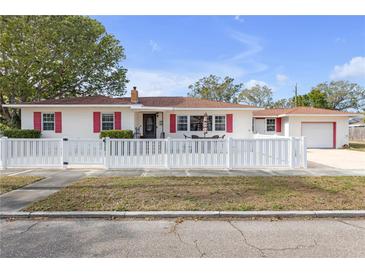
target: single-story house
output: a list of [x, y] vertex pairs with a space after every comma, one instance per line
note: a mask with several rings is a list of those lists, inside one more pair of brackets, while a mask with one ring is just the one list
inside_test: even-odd
[[131, 92], [131, 97], [115, 98], [103, 96], [92, 96], [61, 99], [52, 99], [31, 103], [7, 105], [9, 107], [16, 107], [21, 109], [21, 129], [40, 129], [44, 138], [98, 138], [101, 130], [126, 129], [138, 132], [137, 137], [152, 138], [185, 138], [184, 134], [189, 137], [193, 135], [204, 136], [203, 129], [204, 113], [208, 114], [208, 129], [207, 138], [216, 135], [223, 137], [249, 138], [253, 136], [252, 125], [253, 111], [261, 109], [252, 106], [185, 97], [139, 97], [137, 89], [133, 88]]
[[299, 107], [288, 109], [265, 109], [252, 106], [187, 97], [139, 97], [137, 89], [133, 88], [131, 92], [131, 97], [114, 98], [105, 96], [91, 96], [60, 99], [43, 100], [39, 102], [5, 105], [9, 107], [21, 108], [21, 128], [41, 130], [43, 138], [99, 138], [100, 131], [114, 129], [125, 129], [132, 130], [137, 138], [183, 138], [195, 135], [200, 137], [204, 136], [203, 126], [204, 114], [208, 115], [208, 131], [206, 138], [216, 135], [220, 137], [251, 138], [256, 134], [290, 136], [296, 137], [307, 136], [307, 147], [312, 148], [340, 148], [349, 142], [349, 118], [358, 114], [325, 109], [306, 107]]
[[254, 111], [253, 132], [259, 134], [272, 135], [291, 136], [295, 137], [306, 136], [308, 148], [340, 148], [349, 143], [349, 118], [353, 116], [358, 116], [359, 114], [352, 113], [334, 110], [324, 109], [309, 107], [294, 107], [296, 108], [280, 109], [269, 109]]

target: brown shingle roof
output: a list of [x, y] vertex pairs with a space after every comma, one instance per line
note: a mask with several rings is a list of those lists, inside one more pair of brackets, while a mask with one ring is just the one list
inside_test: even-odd
[[[252, 106], [230, 103], [213, 101], [209, 100], [196, 98], [186, 97], [139, 97], [139, 103], [146, 107], [165, 107], [188, 108], [240, 108], [238, 109], [247, 108], [256, 108]], [[123, 104], [127, 105], [131, 104], [130, 101], [130, 97], [115, 98], [104, 96], [87, 96], [83, 97], [77, 97], [61, 99], [53, 99], [43, 100], [38, 102], [28, 103], [26, 104], [35, 105], [88, 105], [86, 104], [95, 105], [106, 105]]]
[[276, 109], [269, 109], [254, 111], [253, 113], [254, 117], [266, 117], [270, 116], [273, 117], [282, 115], [286, 116], [287, 115], [322, 115], [336, 115], [347, 114], [350, 116], [356, 113], [353, 113], [335, 110], [319, 108], [309, 107], [294, 107], [296, 108]]

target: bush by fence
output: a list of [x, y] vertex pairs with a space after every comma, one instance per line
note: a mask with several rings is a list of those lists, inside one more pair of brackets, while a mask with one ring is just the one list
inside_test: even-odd
[[133, 131], [131, 130], [104, 130], [106, 131], [101, 131], [100, 136], [100, 138], [104, 138], [108, 137], [112, 139], [132, 139], [133, 137]]
[[41, 132], [36, 130], [26, 129], [7, 129], [3, 131], [3, 135], [6, 137], [11, 138], [40, 138], [41, 136]]

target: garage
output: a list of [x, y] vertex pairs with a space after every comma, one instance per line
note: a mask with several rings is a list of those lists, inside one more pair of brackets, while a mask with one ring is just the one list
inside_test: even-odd
[[302, 136], [305, 136], [307, 141], [307, 148], [335, 148], [336, 146], [335, 142], [336, 122], [302, 122]]

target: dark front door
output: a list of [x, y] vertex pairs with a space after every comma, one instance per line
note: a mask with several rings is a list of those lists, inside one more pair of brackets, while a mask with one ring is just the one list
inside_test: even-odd
[[156, 115], [154, 114], [143, 114], [143, 134], [144, 138], [156, 138]]

